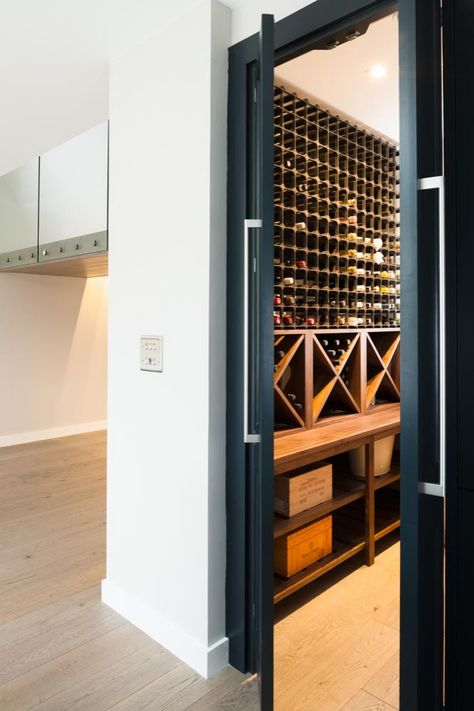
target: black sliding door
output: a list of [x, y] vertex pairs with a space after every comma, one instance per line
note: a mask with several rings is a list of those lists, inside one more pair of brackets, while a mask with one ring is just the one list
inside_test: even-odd
[[401, 626], [400, 653], [400, 708], [421, 711], [436, 711], [443, 708], [444, 537], [444, 510], [446, 463], [445, 429], [446, 415], [445, 380], [445, 240], [442, 111], [441, 11], [438, 0], [399, 0], [401, 145], [400, 150], [401, 259]]
[[[261, 707], [264, 711], [273, 709], [273, 378], [273, 165], [274, 159], [273, 118], [274, 30], [273, 16], [264, 14], [253, 61], [231, 65], [229, 111], [240, 112], [240, 124], [236, 132], [230, 135], [230, 152], [236, 151], [240, 169], [229, 176], [229, 208], [235, 215], [229, 226], [231, 241], [229, 245], [230, 319], [233, 323], [228, 337], [231, 389], [242, 388], [235, 398], [242, 406], [228, 411], [228, 423], [234, 435], [229, 443], [231, 480], [228, 488], [229, 496], [242, 496], [242, 504], [237, 511], [234, 498], [230, 501], [229, 542], [240, 556], [229, 561], [229, 569], [235, 572], [227, 579], [228, 620], [231, 625], [231, 662], [244, 671], [257, 672], [260, 687]], [[236, 590], [233, 583], [234, 575], [240, 579]], [[235, 530], [233, 514], [240, 515]], [[242, 267], [236, 272], [234, 258]]]

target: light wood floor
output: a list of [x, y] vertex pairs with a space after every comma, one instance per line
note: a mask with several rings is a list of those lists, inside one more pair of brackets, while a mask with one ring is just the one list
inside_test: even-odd
[[105, 515], [105, 433], [101, 432], [0, 449], [0, 711], [107, 711], [167, 710], [172, 711], [258, 711], [256, 684], [230, 668], [212, 680], [205, 681], [152, 640], [100, 602], [99, 582], [104, 577]]
[[392, 539], [378, 555], [374, 566], [370, 568], [350, 561], [344, 567], [278, 605], [275, 631], [275, 711], [392, 711], [398, 707], [399, 593], [399, 544]]

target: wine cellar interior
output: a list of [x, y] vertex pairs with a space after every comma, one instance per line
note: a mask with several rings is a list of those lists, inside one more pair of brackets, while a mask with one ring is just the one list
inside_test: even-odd
[[[337, 569], [348, 561], [376, 570], [380, 545], [397, 546], [400, 517], [400, 467], [399, 444], [400, 420], [400, 172], [398, 143], [356, 116], [335, 109], [320, 97], [312, 99], [293, 82], [285, 83], [277, 72], [274, 91], [274, 402], [275, 434], [274, 457], [274, 599], [276, 620], [286, 617], [284, 610], [302, 609], [332, 581]], [[311, 625], [301, 634], [295, 656], [311, 653]], [[276, 625], [275, 669], [285, 667], [286, 642], [280, 641]], [[290, 698], [276, 676], [276, 698]]]

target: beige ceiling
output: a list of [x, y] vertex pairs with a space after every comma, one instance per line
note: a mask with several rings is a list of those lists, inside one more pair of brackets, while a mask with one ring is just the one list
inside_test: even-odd
[[[398, 24], [396, 16], [391, 15], [370, 26], [366, 34], [333, 50], [315, 50], [277, 67], [275, 71], [277, 84], [284, 84], [288, 88], [296, 90], [306, 98], [317, 99], [385, 135], [395, 140], [399, 141], [398, 38]], [[375, 65], [383, 65], [387, 72], [385, 77], [377, 79], [371, 77], [369, 71]]]

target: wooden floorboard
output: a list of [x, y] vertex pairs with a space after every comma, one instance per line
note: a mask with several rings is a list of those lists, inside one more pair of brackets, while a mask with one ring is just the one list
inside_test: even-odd
[[350, 701], [342, 707], [342, 711], [394, 711], [394, 707], [363, 690], [354, 695]]
[[[105, 436], [104, 432], [0, 449], [0, 630], [0, 710], [5, 711], [110, 711], [259, 711], [257, 682], [229, 668], [210, 681], [202, 678], [100, 601], [100, 581], [104, 577], [105, 517]], [[279, 604], [276, 609], [275, 648], [276, 711], [359, 711], [363, 709], [390, 711], [398, 708], [398, 584], [399, 548], [388, 541], [371, 569], [354, 560]]]
[[105, 481], [106, 437], [104, 431], [0, 449], [0, 603], [0, 711], [62, 711], [68, 709], [88, 711], [137, 711], [141, 709], [179, 711], [206, 709], [251, 710], [258, 708], [256, 686], [231, 667], [213, 679], [205, 680], [100, 601], [100, 582], [105, 574]]
[[276, 611], [275, 642], [275, 711], [285, 711], [290, 708], [294, 711], [336, 711], [352, 709], [398, 709], [398, 663], [399, 631], [398, 627], [399, 545], [394, 539], [388, 540], [371, 568], [356, 562], [346, 564], [345, 570], [336, 571], [279, 605]]

